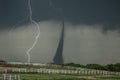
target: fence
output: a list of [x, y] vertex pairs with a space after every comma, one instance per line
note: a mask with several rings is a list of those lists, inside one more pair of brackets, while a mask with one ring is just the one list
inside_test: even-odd
[[105, 71], [99, 70], [85, 69], [70, 70], [53, 69], [39, 68], [40, 69], [30, 68], [0, 68], [0, 73], [4, 74], [5, 73], [36, 73], [40, 74], [40, 73], [55, 74], [67, 74], [82, 75], [115, 75], [120, 76], [120, 72], [115, 72]]
[[20, 80], [20, 76], [15, 74], [0, 74], [0, 80]]

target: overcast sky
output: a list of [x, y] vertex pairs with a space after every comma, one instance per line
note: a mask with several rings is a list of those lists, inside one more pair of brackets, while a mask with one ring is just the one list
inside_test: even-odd
[[[56, 9], [55, 9], [49, 4], [49, 0], [31, 0], [31, 5], [33, 13], [32, 17], [39, 25], [41, 33], [37, 44], [33, 49], [31, 52], [31, 61], [34, 62], [51, 63], [55, 54], [58, 44], [61, 32], [62, 24], [61, 22], [62, 18], [61, 14], [64, 14], [65, 28], [64, 49], [63, 54], [65, 63], [70, 62], [80, 63], [83, 64], [94, 63], [105, 64], [112, 63], [116, 63], [120, 61], [120, 7], [120, 0], [51, 0], [51, 1]], [[28, 0], [0, 0], [0, 59], [3, 59], [9, 61], [19, 61], [26, 62], [27, 60], [26, 50], [31, 46], [34, 41], [36, 33], [35, 34], [36, 29], [36, 25], [32, 24], [27, 24], [30, 23], [28, 16], [29, 15], [28, 4], [27, 5]], [[62, 12], [59, 11], [58, 8], [62, 8]]]

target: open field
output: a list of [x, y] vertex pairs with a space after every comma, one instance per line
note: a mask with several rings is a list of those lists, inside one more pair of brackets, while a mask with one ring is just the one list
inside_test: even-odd
[[20, 74], [21, 78], [21, 80], [120, 80], [120, 76], [79, 76], [71, 75], [67, 75], [53, 74]]
[[93, 75], [89, 76], [91, 75], [87, 76], [83, 75], [84, 76], [80, 75], [72, 75], [58, 74], [37, 74], [33, 73], [35, 74], [30, 73], [32, 74], [29, 73], [27, 74], [28, 73], [24, 74], [19, 73], [21, 74], [0, 74], [0, 80], [120, 80], [120, 76], [110, 75]]
[[[0, 80], [120, 80], [120, 72], [116, 72], [101, 70], [94, 69], [90, 69], [78, 67], [74, 67], [61, 65], [47, 64], [41, 64], [37, 63], [39, 64], [32, 63], [34, 64], [20, 63], [8, 63], [10, 64], [6, 63], [8, 64], [1, 64], [0, 70], [1, 78]], [[5, 76], [8, 79], [4, 79]], [[16, 75], [18, 76], [16, 79]], [[11, 77], [12, 76], [14, 77]], [[12, 79], [13, 78], [15, 79]]]

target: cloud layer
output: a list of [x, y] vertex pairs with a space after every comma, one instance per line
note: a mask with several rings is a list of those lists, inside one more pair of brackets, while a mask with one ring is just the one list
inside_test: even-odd
[[[66, 62], [72, 62], [84, 64], [91, 63], [98, 63], [102, 64], [109, 63], [115, 63], [120, 61], [119, 56], [120, 56], [120, 52], [119, 47], [120, 49], [120, 42], [119, 44], [120, 38], [120, 34], [116, 31], [108, 31], [107, 34], [103, 34], [102, 31], [102, 25], [85, 25], [81, 24], [75, 25], [69, 23], [65, 23], [65, 36], [64, 49], [63, 54], [65, 63]], [[23, 62], [27, 61], [26, 51], [32, 44], [36, 34], [35, 31], [36, 30], [33, 24], [29, 24], [31, 25], [24, 25], [23, 27], [19, 27], [9, 32], [7, 31], [1, 31], [0, 34], [0, 59], [4, 59], [10, 61], [23, 61]], [[54, 56], [56, 51], [60, 36], [61, 30], [61, 23], [56, 21], [42, 21], [44, 22], [39, 22], [39, 25], [41, 30], [41, 34], [38, 42], [34, 49], [31, 52], [31, 61], [33, 62], [37, 62], [48, 63], [52, 62]]]

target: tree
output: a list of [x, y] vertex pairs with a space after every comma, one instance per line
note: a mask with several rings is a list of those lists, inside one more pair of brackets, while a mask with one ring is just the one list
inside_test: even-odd
[[7, 62], [3, 60], [0, 60], [0, 65], [5, 65]]

